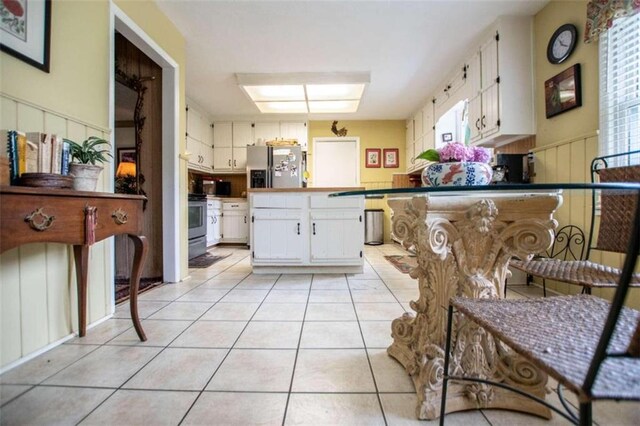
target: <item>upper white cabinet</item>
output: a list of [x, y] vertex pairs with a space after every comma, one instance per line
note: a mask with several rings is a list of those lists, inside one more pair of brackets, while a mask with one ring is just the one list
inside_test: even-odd
[[[499, 18], [470, 49], [466, 59], [452, 70], [430, 97], [435, 102], [429, 101], [407, 120], [407, 170], [411, 172], [422, 168], [426, 163], [414, 158], [422, 152], [438, 145], [436, 132], [430, 133], [430, 123], [440, 123], [440, 119], [453, 109], [458, 109], [460, 101], [467, 101], [467, 125], [470, 132], [470, 140], [471, 144], [491, 147], [500, 146], [535, 133], [532, 36], [533, 30], [531, 17], [511, 16]], [[458, 138], [462, 141], [466, 132], [463, 128]]]
[[254, 142], [258, 143], [276, 139], [280, 137], [280, 122], [256, 122], [254, 126]]
[[213, 163], [215, 172], [245, 172], [246, 168], [246, 146], [253, 143], [253, 130], [252, 123], [248, 122], [215, 122], [213, 126]]
[[283, 122], [256, 122], [254, 125], [254, 137], [253, 141], [257, 144], [260, 144], [270, 140], [279, 139], [293, 139], [297, 140], [303, 151], [307, 151], [308, 141], [307, 123], [303, 121], [295, 122], [281, 121]]
[[470, 94], [469, 121], [473, 144], [492, 147], [503, 145], [535, 133], [534, 91], [533, 82], [532, 17], [501, 17], [489, 31], [476, 50], [472, 53], [468, 62], [468, 77], [475, 92]]
[[307, 122], [280, 122], [280, 137], [284, 139], [293, 139], [297, 140], [303, 151], [307, 150], [308, 143]]
[[188, 101], [186, 111], [187, 124], [186, 143], [186, 149], [190, 154], [188, 162], [188, 168], [207, 172], [211, 172], [214, 167], [212, 146], [213, 142], [213, 131], [210, 121], [200, 108], [190, 101]]

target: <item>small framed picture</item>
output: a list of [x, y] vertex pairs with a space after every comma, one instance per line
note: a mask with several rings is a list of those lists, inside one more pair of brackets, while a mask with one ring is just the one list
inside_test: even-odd
[[442, 141], [445, 142], [451, 142], [453, 139], [452, 133], [443, 133], [442, 136]]
[[13, 56], [49, 74], [50, 60], [51, 9], [51, 0], [13, 0], [0, 2], [0, 31], [2, 35], [0, 45], [0, 50]]
[[381, 149], [375, 148], [369, 148], [365, 150], [366, 159], [365, 166], [367, 168], [381, 168]]
[[546, 118], [550, 118], [554, 116], [565, 112], [582, 105], [581, 92], [581, 87], [580, 64], [578, 63], [556, 75], [545, 82], [545, 100]]
[[399, 157], [399, 148], [385, 148], [383, 150], [384, 168], [399, 168], [399, 163], [398, 159]]
[[117, 149], [118, 159], [118, 163], [126, 162], [135, 163], [137, 162], [136, 148], [119, 148]]

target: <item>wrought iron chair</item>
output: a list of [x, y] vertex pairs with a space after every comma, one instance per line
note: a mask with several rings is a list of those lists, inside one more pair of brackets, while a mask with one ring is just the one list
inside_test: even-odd
[[[624, 302], [629, 288], [640, 249], [640, 203], [636, 202], [636, 207], [632, 212], [632, 226], [628, 239], [627, 254], [612, 303], [588, 294], [545, 298], [521, 299], [473, 299], [458, 297], [451, 299], [449, 304], [440, 423], [444, 424], [448, 380], [478, 382], [507, 389], [536, 400], [575, 424], [587, 425], [592, 423], [592, 401], [597, 399], [640, 400], [640, 312], [624, 307]], [[449, 374], [452, 341], [457, 334], [451, 332], [454, 326], [459, 329], [467, 321], [472, 321], [516, 352], [529, 360], [537, 367], [558, 381], [558, 395], [566, 413], [545, 401], [505, 384], [491, 382], [480, 377], [462, 377]], [[562, 396], [561, 385], [578, 394], [579, 414], [575, 414]], [[453, 317], [454, 309], [464, 316]]]
[[[573, 253], [563, 253], [569, 258], [559, 255], [527, 260], [512, 259], [509, 265], [521, 270], [530, 275], [539, 277], [543, 279], [543, 290], [546, 297], [546, 280], [548, 279], [582, 286], [582, 292], [590, 294], [593, 287], [616, 287], [620, 277], [620, 269], [598, 264], [588, 259], [594, 250], [626, 253], [628, 239], [634, 218], [634, 195], [603, 194], [600, 201], [601, 209], [598, 236], [594, 239], [594, 232], [596, 219], [597, 197], [596, 191], [592, 191], [592, 198], [591, 221], [585, 258], [571, 259]], [[591, 162], [591, 182], [611, 183], [618, 182], [640, 182], [640, 165], [619, 167], [608, 167], [609, 161], [614, 158], [629, 157], [640, 154], [640, 150], [631, 152], [598, 157]], [[634, 274], [631, 283], [631, 287], [640, 287], [640, 274]]]
[[[542, 260], [555, 259], [565, 261], [577, 261], [584, 260], [585, 248], [585, 236], [583, 231], [577, 225], [567, 225], [555, 231], [552, 246], [546, 251], [545, 256], [536, 256], [533, 260]], [[542, 279], [544, 297], [546, 297], [546, 279]], [[527, 286], [530, 282], [532, 275], [527, 274]], [[507, 286], [505, 284], [505, 292], [504, 296], [506, 297]], [[523, 261], [515, 260], [512, 262], [521, 262]]]

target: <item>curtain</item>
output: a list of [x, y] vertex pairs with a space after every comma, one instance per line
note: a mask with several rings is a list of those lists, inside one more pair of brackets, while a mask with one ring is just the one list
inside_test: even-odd
[[599, 35], [607, 31], [612, 25], [615, 19], [625, 16], [629, 16], [634, 14], [640, 12], [640, 0], [590, 0], [587, 6], [587, 17], [584, 38], [585, 43], [589, 43], [598, 40]]

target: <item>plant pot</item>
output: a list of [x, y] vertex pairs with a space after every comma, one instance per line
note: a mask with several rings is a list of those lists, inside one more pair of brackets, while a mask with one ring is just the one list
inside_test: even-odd
[[81, 191], [95, 191], [96, 189], [98, 178], [103, 167], [94, 165], [87, 164], [71, 163], [70, 166], [69, 173], [74, 176], [73, 189]]
[[445, 163], [434, 163], [425, 168], [422, 172], [422, 180], [423, 186], [463, 186], [486, 185], [491, 184], [492, 170], [489, 164], [477, 162], [449, 162]]

